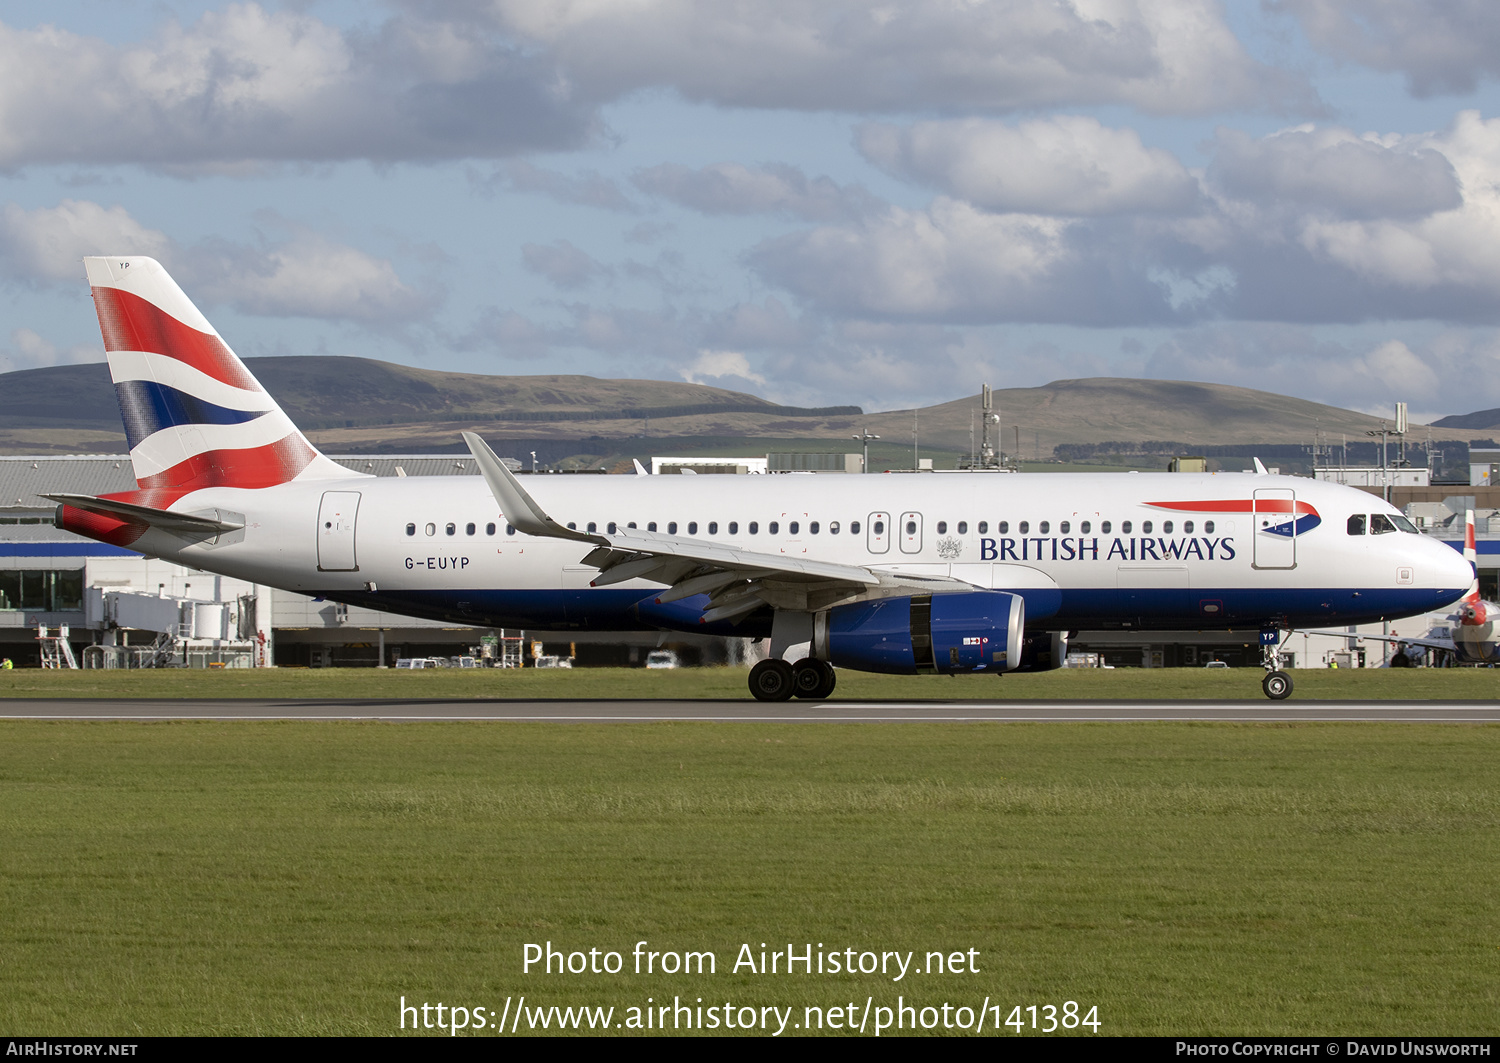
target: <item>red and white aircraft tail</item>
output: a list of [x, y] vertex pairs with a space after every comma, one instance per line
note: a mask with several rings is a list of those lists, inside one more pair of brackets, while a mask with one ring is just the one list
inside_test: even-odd
[[1489, 609], [1481, 597], [1477, 572], [1477, 550], [1473, 512], [1470, 508], [1465, 510], [1465, 533], [1463, 557], [1474, 568], [1475, 578], [1469, 592], [1458, 605], [1457, 614], [1460, 624], [1467, 626], [1474, 626], [1484, 624], [1488, 618]]
[[112, 377], [122, 410], [131, 457], [140, 490], [132, 502], [164, 509], [188, 492], [207, 487], [264, 488], [295, 480], [349, 478], [350, 472], [318, 453], [157, 261], [144, 257], [89, 257], [85, 261]]

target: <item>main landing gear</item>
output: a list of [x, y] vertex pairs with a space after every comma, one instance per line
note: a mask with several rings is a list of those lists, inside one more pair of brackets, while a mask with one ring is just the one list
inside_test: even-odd
[[786, 701], [793, 697], [822, 701], [831, 695], [836, 685], [836, 675], [831, 665], [821, 660], [806, 658], [793, 665], [779, 659], [762, 660], [752, 668], [749, 677], [750, 692], [759, 701]]
[[1279, 629], [1263, 629], [1260, 634], [1263, 659], [1263, 666], [1268, 670], [1262, 681], [1263, 691], [1268, 698], [1275, 700], [1284, 700], [1289, 697], [1293, 689], [1293, 682], [1289, 674], [1281, 669], [1281, 656], [1279, 649], [1281, 634]]

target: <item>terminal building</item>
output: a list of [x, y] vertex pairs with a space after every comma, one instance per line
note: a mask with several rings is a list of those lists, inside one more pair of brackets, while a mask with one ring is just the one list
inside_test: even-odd
[[[22, 667], [38, 665], [67, 627], [67, 657], [85, 667], [135, 667], [166, 664], [205, 667], [368, 667], [393, 665], [398, 659], [471, 657], [487, 637], [525, 641], [527, 660], [623, 665], [644, 663], [651, 651], [669, 647], [685, 664], [745, 661], [756, 654], [744, 641], [674, 633], [525, 633], [456, 626], [334, 603], [175, 565], [55, 529], [50, 493], [103, 494], [136, 486], [128, 456], [104, 455], [64, 457], [0, 457], [0, 654]], [[1389, 496], [1425, 532], [1461, 548], [1464, 510], [1475, 510], [1482, 594], [1489, 600], [1500, 598], [1500, 486], [1490, 483], [1499, 453], [1473, 464], [1482, 481], [1470, 485], [1364, 484], [1361, 489]], [[1258, 666], [1260, 654], [1255, 632], [1130, 630], [1079, 632], [1071, 647], [1080, 661], [1117, 666], [1192, 667], [1219, 660], [1231, 665]], [[1387, 643], [1359, 640], [1361, 634], [1423, 634], [1443, 616], [1377, 625], [1339, 637], [1296, 634], [1286, 646], [1295, 667], [1379, 665], [1390, 658]], [[334, 456], [349, 469], [378, 476], [479, 475], [469, 455]], [[845, 472], [857, 469], [858, 455], [831, 455], [819, 470], [803, 456], [773, 455], [764, 460], [728, 459], [716, 466], [699, 459], [657, 459], [662, 472], [704, 474], [728, 465], [730, 474], [780, 471]]]

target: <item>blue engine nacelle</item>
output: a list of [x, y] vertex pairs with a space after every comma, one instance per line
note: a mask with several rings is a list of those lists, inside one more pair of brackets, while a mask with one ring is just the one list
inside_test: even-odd
[[1019, 595], [1000, 591], [976, 591], [889, 598], [836, 607], [815, 617], [813, 655], [838, 667], [892, 674], [995, 672], [1011, 671], [1019, 664], [1024, 628], [1024, 601]]

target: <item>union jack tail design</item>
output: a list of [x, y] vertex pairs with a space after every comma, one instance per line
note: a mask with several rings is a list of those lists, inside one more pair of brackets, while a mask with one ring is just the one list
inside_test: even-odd
[[1473, 568], [1476, 576], [1469, 592], [1459, 604], [1458, 611], [1460, 623], [1466, 626], [1475, 626], [1484, 623], [1488, 618], [1488, 609], [1480, 594], [1477, 572], [1477, 548], [1473, 512], [1470, 508], [1465, 510], [1465, 534], [1463, 555]]
[[130, 493], [136, 503], [164, 509], [189, 492], [208, 487], [265, 488], [297, 479], [347, 478], [351, 473], [317, 452], [157, 261], [140, 257], [91, 257], [84, 259], [112, 376], [123, 416], [131, 458], [140, 491]]

